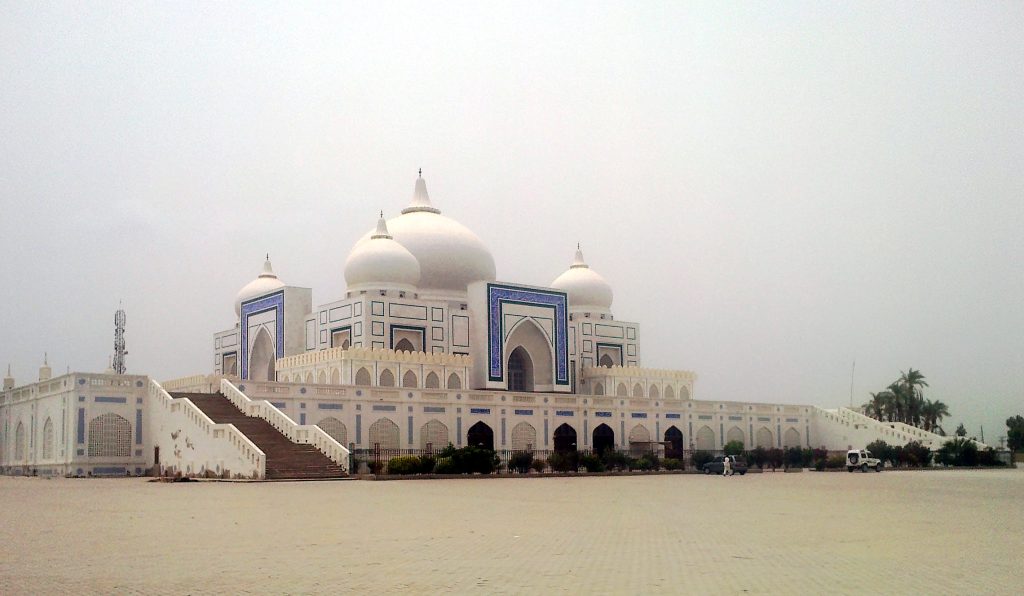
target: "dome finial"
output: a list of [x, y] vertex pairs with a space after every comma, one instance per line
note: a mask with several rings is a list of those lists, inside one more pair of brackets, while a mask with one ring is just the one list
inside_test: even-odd
[[389, 239], [393, 239], [389, 232], [386, 222], [383, 216], [383, 211], [381, 211], [380, 215], [375, 232], [371, 235], [371, 239], [378, 239], [382, 238]]
[[432, 206], [427, 190], [425, 181], [422, 177], [422, 168], [419, 169], [420, 177], [416, 179], [414, 194], [409, 206], [401, 211], [402, 214], [414, 212], [427, 212], [440, 214], [440, 210]]
[[589, 268], [584, 259], [579, 243], [578, 243], [573, 262], [569, 268]]

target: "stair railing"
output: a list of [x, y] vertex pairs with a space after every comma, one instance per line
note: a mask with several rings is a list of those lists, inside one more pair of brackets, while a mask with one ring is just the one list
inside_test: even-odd
[[[148, 389], [148, 393], [152, 403], [156, 406], [161, 407], [170, 414], [181, 410], [185, 418], [189, 420], [212, 441], [224, 440], [238, 451], [242, 459], [251, 465], [251, 469], [243, 471], [235, 470], [235, 472], [243, 475], [247, 472], [261, 479], [265, 478], [266, 466], [266, 460], [265, 453], [231, 423], [216, 423], [188, 398], [174, 398], [156, 381], [151, 379]], [[209, 461], [205, 466], [210, 469]]]
[[263, 419], [295, 444], [311, 444], [348, 473], [349, 450], [317, 425], [299, 425], [267, 400], [252, 400], [227, 379], [221, 379], [221, 392], [240, 410], [247, 416]]

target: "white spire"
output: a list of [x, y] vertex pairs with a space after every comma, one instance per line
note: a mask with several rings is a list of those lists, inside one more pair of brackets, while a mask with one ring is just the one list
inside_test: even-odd
[[269, 258], [269, 253], [268, 253], [264, 264], [262, 273], [258, 276], [261, 278], [271, 278], [276, 279], [278, 277], [272, 268], [271, 262]]
[[569, 268], [589, 268], [589, 267], [584, 260], [583, 254], [580, 248], [580, 246], [578, 243], [573, 262]]
[[7, 370], [7, 376], [3, 380], [3, 390], [9, 390], [14, 388], [15, 381], [12, 375], [11, 365], [9, 362]]
[[432, 206], [427, 190], [425, 181], [422, 177], [422, 169], [420, 169], [419, 176], [416, 181], [413, 197], [408, 207], [402, 210], [402, 214], [414, 212], [427, 212], [440, 214], [440, 210]]
[[371, 235], [371, 239], [380, 239], [378, 238], [393, 239], [389, 232], [387, 226], [386, 222], [383, 216], [383, 212], [381, 211], [379, 220], [378, 220], [376, 229], [373, 235]]

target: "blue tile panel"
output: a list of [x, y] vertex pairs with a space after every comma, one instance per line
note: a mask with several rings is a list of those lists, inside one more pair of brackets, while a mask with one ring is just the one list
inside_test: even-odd
[[573, 411], [571, 410], [559, 410], [557, 411], [556, 412], [556, 416], [571, 417], [573, 416]]
[[533, 410], [531, 409], [517, 409], [514, 411], [515, 415], [528, 416], [534, 415], [533, 414]]
[[470, 411], [471, 414], [482, 414], [486, 415], [491, 413], [491, 410], [488, 408], [471, 408]]
[[595, 417], [609, 418], [613, 417], [612, 416], [612, 412], [608, 411], [599, 411], [595, 412]]
[[96, 467], [92, 469], [93, 475], [116, 475], [121, 476], [126, 475], [127, 471], [126, 467]]
[[664, 416], [668, 419], [678, 419], [680, 418], [680, 414], [674, 413], [668, 413]]
[[446, 409], [445, 407], [431, 406], [425, 406], [422, 410], [426, 413], [445, 413]]
[[555, 313], [554, 345], [556, 365], [555, 385], [569, 385], [567, 349], [567, 298], [565, 293], [557, 292], [534, 290], [519, 287], [488, 284], [488, 369], [490, 381], [501, 381], [503, 377], [503, 368], [502, 347], [504, 342], [502, 309], [505, 302], [552, 308]]
[[127, 403], [127, 398], [123, 397], [110, 397], [98, 396], [93, 399], [97, 403], [116, 403], [123, 404]]
[[272, 403], [270, 404], [279, 409], [282, 409], [286, 408], [286, 402], [270, 402]]
[[758, 417], [758, 421], [763, 422], [770, 422], [770, 417]]
[[372, 410], [375, 411], [388, 411], [392, 412], [396, 411], [396, 406], [392, 405], [373, 405]]
[[699, 414], [698, 419], [703, 420], [712, 420], [714, 416], [710, 415], [700, 415]]
[[323, 403], [318, 403], [318, 409], [325, 410], [343, 410], [343, 404]]
[[644, 419], [648, 417], [646, 413], [641, 413], [633, 412], [635, 413], [631, 413], [631, 418], [640, 418]]
[[799, 419], [795, 418], [786, 418], [786, 422], [789, 423], [797, 423]]
[[85, 409], [80, 407], [78, 411], [77, 428], [77, 444], [85, 444]]
[[137, 408], [136, 412], [135, 435], [135, 440], [136, 444], [142, 444], [143, 410]]
[[266, 296], [245, 302], [241, 306], [240, 322], [241, 334], [241, 375], [242, 379], [248, 379], [248, 365], [249, 361], [248, 344], [248, 317], [266, 311], [275, 310], [276, 344], [275, 349], [277, 358], [282, 358], [284, 354], [284, 291], [282, 290]]

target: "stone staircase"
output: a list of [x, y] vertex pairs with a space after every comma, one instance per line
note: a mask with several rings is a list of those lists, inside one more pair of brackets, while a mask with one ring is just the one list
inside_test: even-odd
[[232, 424], [266, 454], [266, 479], [322, 479], [339, 478], [347, 476], [344, 470], [312, 445], [294, 443], [263, 419], [246, 416], [221, 393], [169, 393], [174, 398], [187, 398], [216, 423]]

